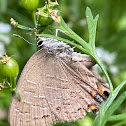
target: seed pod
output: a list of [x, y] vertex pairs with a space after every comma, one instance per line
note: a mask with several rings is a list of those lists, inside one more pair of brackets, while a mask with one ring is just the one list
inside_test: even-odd
[[38, 9], [36, 13], [38, 16], [38, 23], [42, 26], [47, 26], [48, 25], [53, 21], [51, 17], [47, 8], [46, 7], [46, 6], [43, 7]]
[[28, 10], [32, 11], [36, 9], [39, 3], [39, 0], [21, 0], [21, 3], [23, 7], [27, 10]]
[[19, 71], [19, 67], [17, 62], [12, 58], [7, 56], [7, 55], [3, 56], [2, 56], [0, 60], [0, 73], [7, 77], [16, 77], [14, 76], [18, 75]]

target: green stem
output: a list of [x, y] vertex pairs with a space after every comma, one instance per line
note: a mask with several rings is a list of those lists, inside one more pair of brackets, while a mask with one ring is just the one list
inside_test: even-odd
[[16, 94], [18, 97], [19, 101], [21, 101], [22, 100], [20, 95], [17, 89], [15, 87], [13, 90]]
[[37, 28], [37, 24], [35, 12], [34, 10], [32, 14], [34, 24], [35, 26], [35, 28]]
[[17, 76], [13, 77], [10, 77], [10, 88], [12, 92], [15, 88], [16, 86], [16, 80]]
[[[110, 78], [106, 70], [105, 69], [103, 64], [99, 58], [96, 52], [92, 52], [88, 51], [86, 52], [84, 53], [86, 53], [92, 57], [96, 62], [99, 66], [103, 72], [109, 84], [110, 90], [110, 92], [113, 92], [113, 86]], [[83, 50], [82, 49], [82, 51], [83, 51]]]
[[104, 66], [98, 57], [96, 58], [95, 59], [95, 60], [103, 72], [106, 77], [107, 80], [109, 84], [110, 90], [110, 92], [113, 92], [113, 86], [110, 78], [107, 72], [104, 67]]
[[[88, 45], [87, 42], [84, 41], [81, 37], [78, 36], [74, 31], [71, 30], [72, 31], [68, 30], [68, 28], [61, 26], [60, 29], [64, 31], [63, 33], [65, 34], [71, 38], [77, 41], [79, 44], [81, 44], [84, 48], [90, 49], [88, 48]], [[62, 32], [62, 31], [61, 32]]]
[[35, 29], [27, 27], [19, 24], [17, 24], [16, 27], [20, 29], [33, 31]]
[[14, 78], [10, 77], [10, 88], [12, 88], [13, 84], [13, 79]]
[[70, 29], [64, 21], [62, 17], [61, 18], [61, 23], [59, 23], [59, 29], [61, 29], [61, 32], [65, 34], [76, 41], [80, 44], [85, 48], [88, 50], [89, 50], [88, 45], [89, 44], [85, 41], [72, 30]]
[[10, 86], [11, 84], [10, 89], [12, 92], [12, 93], [15, 92], [18, 97], [18, 98], [21, 102], [21, 97], [17, 89], [16, 88], [16, 80], [17, 76], [13, 77], [10, 77]]

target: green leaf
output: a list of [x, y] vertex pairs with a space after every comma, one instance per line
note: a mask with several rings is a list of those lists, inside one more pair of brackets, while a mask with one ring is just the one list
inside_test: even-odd
[[111, 116], [108, 120], [109, 121], [115, 121], [122, 120], [126, 120], [126, 113], [122, 113], [124, 114], [115, 115]]
[[105, 112], [107, 110], [112, 103], [113, 101], [116, 97], [121, 89], [126, 83], [126, 81], [123, 81], [112, 93], [111, 95], [110, 93], [110, 96], [106, 102], [105, 105]]
[[93, 16], [91, 11], [89, 7], [87, 7], [86, 10], [86, 17], [88, 25], [89, 35], [89, 43], [91, 47], [92, 50], [91, 50], [93, 54], [95, 51], [95, 43], [96, 31], [97, 23], [99, 16], [98, 14], [93, 20]]
[[60, 25], [59, 29], [61, 29], [61, 32], [65, 34], [77, 42], [83, 46], [83, 48], [84, 48], [88, 51], [89, 51], [89, 47], [86, 41], [84, 40], [79, 36], [72, 30], [69, 28], [62, 18], [61, 16], [61, 23], [58, 25]]
[[88, 46], [89, 50], [88, 50], [90, 54], [90, 57], [92, 55], [94, 59], [98, 64], [104, 73], [108, 81], [110, 88], [111, 93], [113, 90], [113, 88], [112, 83], [106, 70], [105, 70], [103, 65], [101, 61], [100, 61], [98, 56], [96, 52], [95, 45], [96, 30], [98, 18], [99, 18], [99, 15], [97, 15], [93, 20], [93, 16], [91, 11], [89, 7], [87, 7], [86, 10], [86, 17], [88, 25], [89, 35], [89, 42]]
[[103, 122], [104, 125], [108, 120], [110, 117], [114, 112], [120, 105], [120, 103], [121, 105], [124, 100], [125, 100], [126, 96], [126, 92], [124, 92], [120, 95], [122, 96], [119, 96], [117, 100], [114, 102], [112, 104], [108, 110], [106, 111], [105, 116]]
[[0, 13], [2, 13], [6, 12], [7, 8], [7, 0], [0, 0]]
[[124, 126], [126, 123], [126, 121], [122, 121], [113, 125], [111, 126]]

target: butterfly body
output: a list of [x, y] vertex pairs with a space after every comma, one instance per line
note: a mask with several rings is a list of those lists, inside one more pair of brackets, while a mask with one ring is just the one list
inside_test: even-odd
[[[97, 111], [99, 107], [101, 102], [105, 100], [105, 96], [104, 92], [109, 92], [109, 88], [105, 82], [97, 75], [91, 71], [91, 67], [96, 63], [87, 55], [74, 52], [72, 48], [68, 45], [63, 42], [60, 42], [54, 39], [40, 38], [39, 39], [38, 47], [42, 48], [32, 56], [27, 63], [23, 70], [17, 85], [17, 89], [21, 96], [22, 100], [21, 103], [16, 95], [13, 98], [10, 109], [10, 114], [9, 118], [10, 122], [10, 126], [48, 126], [59, 121], [66, 122], [75, 121], [78, 119], [82, 119], [86, 115], [86, 111]], [[97, 93], [92, 94], [95, 90]], [[103, 90], [103, 94], [101, 93]], [[99, 101], [96, 99], [100, 99]]]

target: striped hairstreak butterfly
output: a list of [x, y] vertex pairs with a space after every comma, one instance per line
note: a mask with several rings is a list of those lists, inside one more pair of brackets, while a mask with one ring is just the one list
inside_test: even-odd
[[9, 118], [10, 122], [10, 126], [48, 126], [52, 124], [60, 121], [64, 122], [65, 121], [69, 122], [74, 121], [79, 119], [83, 119], [87, 111], [91, 111], [96, 114], [97, 114], [100, 105], [102, 101], [104, 101], [108, 98], [109, 94], [109, 88], [107, 83], [103, 81], [101, 77], [92, 71], [92, 67], [95, 63], [88, 55], [82, 54], [75, 52], [70, 46], [63, 42], [55, 39], [50, 38], [38, 37], [37, 46], [42, 48], [34, 54], [29, 60], [25, 66], [20, 77], [18, 82], [17, 89], [21, 96], [22, 100], [20, 102], [15, 94], [13, 98], [10, 109]]

